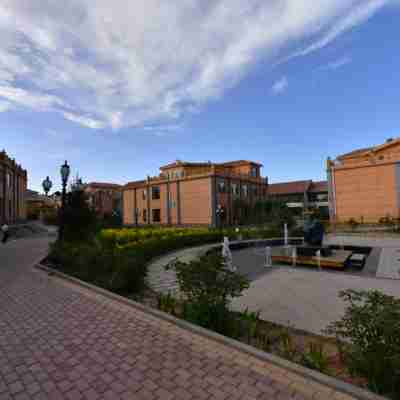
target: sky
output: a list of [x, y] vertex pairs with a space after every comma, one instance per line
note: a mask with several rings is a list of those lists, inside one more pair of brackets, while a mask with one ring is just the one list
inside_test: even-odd
[[42, 0], [38, 1], [0, 0], [0, 146], [27, 169], [30, 189], [40, 190], [42, 180], [49, 175], [57, 191], [60, 185], [59, 166], [67, 159], [74, 175], [78, 173], [86, 182], [95, 181], [122, 183], [158, 174], [158, 167], [178, 159], [188, 161], [223, 161], [247, 159], [263, 163], [263, 174], [272, 182], [326, 178], [325, 159], [362, 147], [383, 143], [387, 138], [400, 136], [400, 0], [168, 0], [112, 0]]

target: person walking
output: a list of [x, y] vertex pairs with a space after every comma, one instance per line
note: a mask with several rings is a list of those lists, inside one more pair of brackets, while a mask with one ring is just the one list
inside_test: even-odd
[[4, 223], [1, 228], [1, 230], [3, 234], [2, 242], [4, 245], [7, 241], [9, 237], [9, 228], [7, 224], [5, 223]]

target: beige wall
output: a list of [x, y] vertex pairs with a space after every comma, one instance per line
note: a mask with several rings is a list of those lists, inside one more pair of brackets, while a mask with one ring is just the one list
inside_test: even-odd
[[127, 225], [131, 225], [135, 223], [134, 218], [134, 191], [133, 189], [131, 190], [127, 190], [123, 191], [123, 223]]
[[206, 224], [208, 225], [212, 223], [211, 196], [211, 177], [205, 177], [201, 179], [187, 180], [180, 182], [181, 204], [181, 212], [182, 224]]
[[396, 186], [396, 164], [385, 164], [381, 164], [371, 165], [354, 168], [336, 168], [334, 172], [336, 205], [336, 213], [338, 221], [348, 221], [351, 217], [359, 221], [362, 219], [366, 222], [377, 222], [381, 218], [386, 216], [399, 217], [398, 196]]

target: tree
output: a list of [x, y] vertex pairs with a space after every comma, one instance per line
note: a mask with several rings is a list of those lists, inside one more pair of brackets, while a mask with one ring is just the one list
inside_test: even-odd
[[178, 284], [186, 299], [184, 317], [189, 321], [224, 334], [229, 334], [232, 328], [231, 322], [234, 320], [228, 307], [231, 299], [240, 296], [243, 291], [249, 287], [249, 282], [246, 277], [230, 270], [226, 266], [224, 260], [220, 254], [210, 254], [187, 263], [176, 261], [168, 267], [175, 270], [177, 277]]
[[90, 208], [84, 190], [71, 190], [67, 195], [65, 209], [63, 218], [64, 226], [64, 239], [68, 241], [83, 241], [91, 238], [97, 230], [97, 218], [95, 212]]

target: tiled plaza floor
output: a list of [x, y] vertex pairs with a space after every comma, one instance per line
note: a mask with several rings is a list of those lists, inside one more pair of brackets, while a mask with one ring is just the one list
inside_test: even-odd
[[[0, 260], [9, 260], [0, 267], [0, 374], [0, 399], [22, 400], [27, 399], [135, 399], [221, 399], [267, 399], [276, 400], [317, 399], [329, 400], [352, 399], [331, 389], [227, 346], [191, 332], [150, 314], [95, 293], [89, 290], [34, 269], [25, 261], [20, 265], [12, 265], [12, 257], [17, 258], [32, 246], [44, 245], [37, 242], [26, 241], [21, 244], [14, 244], [7, 249], [0, 249]], [[17, 246], [27, 246], [25, 251]]]

